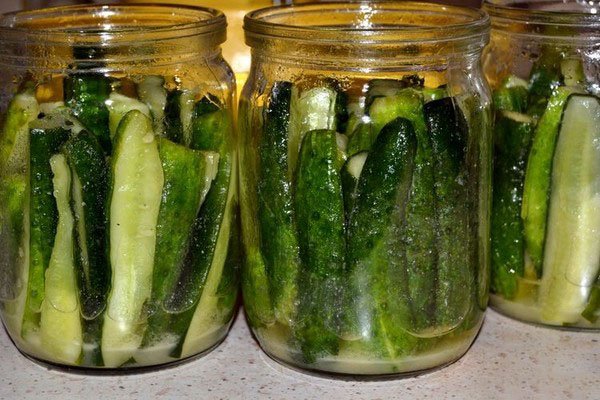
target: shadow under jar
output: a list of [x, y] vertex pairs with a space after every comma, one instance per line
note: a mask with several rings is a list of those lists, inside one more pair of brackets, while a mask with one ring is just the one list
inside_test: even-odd
[[221, 56], [219, 45], [225, 40], [225, 16], [213, 9], [154, 6], [76, 6], [4, 15], [0, 20], [0, 43], [2, 131], [0, 135], [0, 299], [2, 319], [12, 340], [23, 353], [36, 359], [62, 366], [119, 369], [161, 365], [197, 355], [214, 347], [225, 337], [231, 321], [237, 294], [237, 188], [235, 147], [231, 113], [235, 90], [233, 74]]
[[494, 90], [495, 125], [494, 156], [495, 161], [492, 227], [492, 304], [498, 310], [519, 320], [563, 327], [600, 329], [600, 145], [600, 18], [598, 7], [591, 2], [560, 1], [512, 2], [499, 1], [485, 4], [492, 20], [492, 41], [484, 57], [484, 70]]
[[248, 14], [245, 20], [246, 40], [252, 49], [252, 68], [240, 101], [240, 198], [244, 252], [243, 289], [245, 309], [252, 328], [263, 349], [275, 359], [304, 369], [354, 375], [381, 375], [413, 372], [453, 363], [466, 352], [480, 328], [487, 301], [489, 262], [489, 219], [491, 164], [490, 96], [480, 68], [480, 53], [488, 38], [488, 19], [483, 11], [414, 2], [356, 2], [269, 8]]

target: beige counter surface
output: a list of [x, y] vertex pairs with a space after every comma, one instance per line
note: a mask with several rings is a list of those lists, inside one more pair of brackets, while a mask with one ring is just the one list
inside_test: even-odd
[[304, 374], [282, 366], [265, 356], [250, 335], [243, 314], [239, 314], [229, 336], [221, 346], [204, 357], [163, 371], [114, 376], [91, 376], [51, 370], [29, 361], [16, 350], [4, 331], [0, 332], [0, 399], [178, 399], [332, 399], [336, 400], [357, 399], [501, 399], [600, 399], [600, 333], [562, 331], [537, 327], [513, 321], [489, 310], [481, 333], [472, 348], [462, 359], [446, 368], [415, 377], [383, 381], [361, 381], [326, 379]]

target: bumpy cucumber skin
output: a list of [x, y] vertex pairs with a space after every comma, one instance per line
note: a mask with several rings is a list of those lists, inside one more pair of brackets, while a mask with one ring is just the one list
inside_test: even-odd
[[513, 298], [517, 291], [517, 276], [524, 276], [524, 252], [523, 223], [521, 217], [521, 212], [526, 163], [534, 128], [532, 123], [519, 122], [500, 114], [496, 117], [495, 136], [495, 159], [492, 224], [492, 290], [508, 299]]
[[299, 343], [305, 362], [311, 363], [320, 357], [338, 353], [339, 340], [336, 334], [340, 322], [339, 311], [342, 307], [341, 289], [344, 284], [345, 258], [345, 232], [344, 209], [341, 178], [339, 173], [340, 167], [337, 162], [336, 131], [316, 130], [307, 132], [304, 137], [298, 164], [294, 199], [302, 264], [299, 276], [298, 294], [299, 302], [297, 319], [298, 325], [294, 331], [295, 338]]
[[260, 170], [258, 177], [258, 209], [261, 243], [261, 253], [271, 285], [270, 289], [275, 315], [278, 321], [288, 326], [293, 319], [297, 290], [296, 282], [299, 268], [299, 249], [295, 223], [293, 219], [294, 211], [291, 182], [288, 177], [288, 139], [292, 84], [288, 82], [276, 82], [271, 91], [268, 105], [264, 115], [263, 135], [259, 146]]
[[[83, 131], [65, 143], [63, 151], [73, 172], [73, 179], [78, 179], [81, 185], [83, 215], [74, 214], [77, 222], [85, 225], [85, 232], [77, 232], [76, 262], [82, 314], [87, 319], [94, 319], [104, 310], [111, 275], [110, 266], [108, 258], [107, 213], [106, 207], [109, 188], [109, 168], [100, 145], [94, 134]], [[85, 252], [87, 260], [83, 259]], [[83, 221], [77, 219], [82, 217]]]
[[73, 110], [73, 113], [84, 126], [98, 138], [98, 140], [107, 154], [111, 151], [111, 141], [109, 127], [109, 113], [106, 103], [111, 92], [111, 84], [110, 79], [101, 74], [86, 72], [73, 74], [65, 79], [64, 84], [65, 103]]
[[356, 127], [350, 138], [348, 142], [348, 146], [347, 151], [349, 157], [350, 157], [362, 151], [369, 151], [371, 148], [377, 136], [378, 132], [374, 132], [374, 129], [372, 123], [359, 123]]
[[162, 137], [159, 141], [159, 151], [165, 180], [158, 220], [156, 249], [153, 276], [152, 302], [153, 314], [149, 317], [148, 324], [142, 345], [147, 346], [155, 342], [160, 341], [162, 336], [169, 331], [169, 315], [162, 310], [162, 303], [168, 295], [172, 295], [168, 291], [174, 288], [182, 268], [184, 259], [187, 251], [193, 224], [203, 201], [210, 187], [214, 174], [207, 180], [207, 174], [211, 174], [210, 170], [217, 167], [212, 164], [218, 160], [216, 154], [201, 152], [176, 144]]
[[70, 132], [61, 128], [51, 129], [43, 129], [35, 128], [30, 130], [30, 224], [31, 228], [30, 235], [30, 264], [29, 269], [28, 292], [23, 320], [22, 333], [24, 339], [31, 331], [36, 331], [39, 325], [40, 310], [44, 295], [44, 274], [49, 264], [55, 236], [58, 217], [58, 212], [53, 194], [52, 172], [50, 164], [50, 158], [59, 151], [64, 142], [68, 139]]
[[521, 216], [523, 220], [526, 248], [527, 252], [536, 271], [538, 276], [542, 275], [543, 250], [546, 231], [546, 221], [548, 208], [551, 179], [552, 162], [563, 109], [569, 96], [573, 89], [562, 87], [557, 89], [548, 103], [548, 107], [539, 121], [536, 128], [527, 163], [523, 193], [522, 208]]
[[359, 179], [355, 201], [348, 226], [347, 259], [352, 282], [344, 296], [345, 308], [343, 335], [360, 338], [367, 342], [373, 353], [384, 358], [394, 358], [410, 352], [415, 345], [415, 338], [405, 331], [406, 327], [412, 325], [412, 316], [409, 303], [405, 248], [400, 239], [406, 232], [406, 211], [415, 165], [415, 155], [417, 151], [417, 139], [411, 122], [403, 118], [397, 118], [386, 125], [378, 137], [366, 161]]
[[[437, 261], [436, 320], [438, 326], [450, 328], [456, 327], [469, 310], [471, 291], [473, 281], [470, 266], [468, 243], [469, 239], [469, 231], [468, 220], [470, 211], [465, 200], [468, 196], [468, 175], [465, 157], [468, 131], [466, 120], [461, 110], [454, 102], [453, 98], [448, 97], [428, 102], [424, 107], [424, 114], [432, 145], [432, 153], [437, 231]], [[427, 292], [420, 295], [427, 298]]]
[[[199, 113], [197, 104], [191, 123], [191, 141], [190, 145], [192, 149], [217, 152], [219, 156], [219, 162], [217, 174], [194, 222], [192, 228], [188, 250], [185, 256], [179, 276], [172, 290], [163, 303], [164, 309], [175, 314], [172, 331], [180, 339], [175, 351], [174, 355], [181, 351], [187, 330], [194, 315], [194, 311], [204, 290], [205, 283], [213, 264], [213, 260], [217, 257], [216, 250], [219, 244], [219, 240], [229, 240], [229, 235], [225, 238], [220, 238], [220, 233], [224, 226], [231, 222], [225, 220], [229, 203], [233, 165], [234, 161], [234, 139], [231, 129], [231, 117], [227, 110], [221, 108], [217, 111], [206, 110], [206, 114]], [[211, 117], [221, 121], [208, 125], [199, 123], [197, 119]]]

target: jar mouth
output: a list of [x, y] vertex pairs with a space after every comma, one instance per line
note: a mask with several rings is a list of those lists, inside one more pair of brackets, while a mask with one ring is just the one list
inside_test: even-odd
[[486, 42], [489, 19], [484, 11], [469, 8], [421, 2], [377, 1], [355, 1], [318, 3], [264, 8], [249, 13], [245, 16], [244, 23], [247, 44], [253, 48], [262, 41], [271, 39], [300, 42], [311, 42], [315, 45], [322, 43], [367, 47], [394, 43], [400, 45], [430, 42], [463, 42], [467, 41]]
[[546, 38], [566, 38], [570, 40], [576, 40], [588, 41], [593, 40], [598, 41], [600, 37], [600, 0], [528, 0], [524, 1], [506, 0], [485, 0], [483, 7], [490, 15], [493, 29], [506, 30], [522, 35]]
[[133, 5], [109, 5], [65, 6], [29, 11], [21, 11], [0, 15], [0, 42], [21, 42], [25, 41], [77, 45], [83, 45], [96, 43], [125, 45], [195, 36], [210, 36], [214, 38], [214, 44], [219, 45], [225, 41], [226, 19], [222, 12], [211, 8], [188, 6], [131, 4]]

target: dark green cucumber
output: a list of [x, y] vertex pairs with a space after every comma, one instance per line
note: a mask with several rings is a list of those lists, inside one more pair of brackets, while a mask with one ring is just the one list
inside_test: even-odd
[[97, 137], [105, 152], [109, 153], [111, 148], [111, 141], [109, 127], [109, 112], [106, 103], [111, 92], [111, 83], [109, 78], [99, 73], [84, 72], [71, 74], [64, 81], [64, 89], [65, 103], [71, 108], [74, 115], [85, 127]]
[[363, 151], [348, 158], [342, 168], [341, 174], [344, 198], [344, 206], [347, 218], [349, 216], [353, 208], [356, 194], [356, 190], [361, 173], [369, 152]]
[[525, 240], [527, 253], [538, 277], [542, 275], [543, 248], [546, 231], [546, 223], [550, 191], [552, 162], [564, 106], [569, 96], [573, 93], [573, 89], [565, 87], [559, 87], [548, 102], [548, 107], [539, 121], [536, 128], [527, 163], [523, 193], [522, 208], [521, 216], [523, 220]]
[[555, 89], [561, 85], [561, 73], [560, 69], [562, 58], [560, 51], [555, 45], [543, 45], [541, 51], [541, 55], [534, 63], [529, 80], [529, 93], [527, 101], [527, 114], [535, 118], [541, 117], [544, 113], [548, 103]]
[[258, 176], [258, 209], [261, 243], [261, 251], [271, 286], [271, 294], [275, 315], [278, 321], [287, 325], [293, 320], [296, 300], [296, 282], [299, 269], [299, 250], [296, 229], [293, 219], [293, 205], [291, 184], [288, 173], [289, 161], [288, 149], [291, 145], [289, 136], [290, 122], [290, 106], [292, 94], [292, 84], [288, 82], [276, 82], [271, 91], [268, 106], [264, 114], [263, 135], [259, 146], [260, 168]]
[[76, 136], [67, 141], [63, 149], [72, 172], [72, 206], [76, 223], [76, 263], [82, 315], [87, 319], [95, 319], [105, 308], [111, 273], [108, 258], [107, 216], [106, 205], [109, 188], [109, 167], [105, 159], [102, 148], [94, 135], [86, 131], [82, 131]]
[[528, 83], [525, 81], [515, 76], [509, 76], [503, 81], [501, 85], [493, 94], [494, 108], [498, 111], [512, 111], [521, 113], [525, 113], [527, 109], [528, 93]]
[[111, 161], [112, 192], [109, 197], [110, 260], [112, 272], [112, 281], [102, 328], [102, 356], [106, 367], [119, 367], [132, 358], [143, 340], [143, 332], [147, 323], [147, 308], [152, 292], [152, 278], [155, 259], [156, 231], [164, 181], [162, 166], [151, 120], [137, 109], [126, 114], [120, 124], [115, 137], [114, 152]]
[[[191, 123], [192, 130], [190, 147], [196, 150], [217, 152], [219, 156], [218, 172], [193, 224], [189, 244], [178, 279], [163, 303], [164, 310], [179, 315], [175, 326], [179, 327], [173, 333], [181, 340], [185, 340], [185, 334], [193, 316], [194, 309], [202, 297], [210, 272], [222, 270], [227, 254], [229, 235], [231, 224], [231, 201], [235, 191], [234, 176], [235, 163], [234, 144], [231, 128], [231, 117], [226, 109], [222, 107], [218, 110], [204, 115], [194, 114]], [[220, 122], [207, 125], [194, 119], [204, 118], [211, 115], [222, 120]], [[181, 350], [180, 345], [175, 350]]]
[[59, 151], [64, 142], [68, 139], [70, 132], [58, 125], [56, 120], [49, 118], [35, 121], [30, 124], [30, 242], [30, 259], [29, 274], [25, 312], [23, 319], [22, 336], [26, 339], [29, 334], [38, 330], [42, 302], [45, 296], [44, 287], [44, 274], [48, 267], [56, 233], [58, 217], [58, 212], [53, 194], [52, 172], [50, 162], [51, 157]]
[[294, 335], [302, 351], [305, 362], [312, 363], [318, 358], [338, 353], [339, 341], [337, 334], [340, 323], [339, 314], [342, 304], [342, 287], [345, 283], [345, 224], [342, 188], [340, 173], [341, 166], [337, 161], [336, 131], [320, 130], [306, 132], [303, 141], [297, 171], [295, 193], [295, 208], [302, 265], [299, 275], [298, 294], [299, 303], [297, 319], [298, 323], [294, 330]]
[[188, 145], [189, 147], [191, 130], [192, 112], [194, 105], [194, 94], [187, 90], [176, 89], [169, 92], [168, 91], [164, 113], [165, 134], [168, 139], [176, 143]]
[[168, 292], [174, 288], [182, 268], [189, 242], [193, 223], [216, 175], [218, 164], [218, 153], [196, 151], [174, 143], [167, 139], [161, 138], [158, 143], [164, 178], [164, 183], [160, 209], [158, 218], [154, 268], [152, 282], [152, 293], [151, 304], [153, 314], [149, 318], [143, 344], [147, 346], [159, 341], [165, 333], [169, 331], [168, 322], [169, 318], [162, 308], [163, 301], [172, 294]]
[[404, 247], [400, 241], [405, 232], [405, 214], [414, 172], [417, 140], [412, 124], [404, 118], [397, 118], [384, 127], [368, 156], [359, 179], [355, 202], [348, 225], [347, 258], [351, 280], [343, 297], [347, 305], [344, 310], [344, 336], [351, 338], [361, 338], [371, 343], [374, 353], [386, 358], [395, 358], [399, 355], [408, 353], [414, 344], [414, 338], [404, 330], [413, 324], [408, 293], [408, 278], [406, 274], [406, 261]]
[[374, 132], [373, 124], [364, 122], [358, 124], [349, 139], [348, 144], [347, 152], [350, 157], [363, 151], [369, 151], [375, 140], [378, 132]]
[[83, 336], [80, 311], [79, 296], [74, 258], [74, 245], [75, 241], [73, 236], [75, 224], [70, 205], [72, 175], [68, 164], [63, 154], [56, 154], [49, 160], [53, 174], [53, 190], [58, 211], [58, 219], [52, 252], [48, 268], [45, 274], [45, 297], [42, 303], [40, 319], [40, 342], [44, 352], [54, 360], [72, 365], [79, 362], [83, 347]]
[[415, 327], [419, 332], [431, 325], [434, 318], [435, 296], [426, 293], [434, 293], [437, 273], [436, 268], [436, 234], [437, 230], [435, 210], [434, 181], [434, 174], [432, 162], [433, 154], [432, 144], [428, 132], [423, 113], [423, 97], [421, 92], [408, 87], [395, 96], [375, 99], [369, 110], [370, 116], [377, 132], [377, 126], [387, 123], [390, 119], [402, 117], [412, 122], [417, 139], [417, 148], [413, 178], [410, 195], [406, 210], [406, 232], [403, 238], [406, 248], [406, 257], [409, 285], [408, 289], [416, 316]]
[[535, 124], [532, 118], [526, 115], [507, 111], [497, 115], [495, 129], [495, 167], [494, 171], [492, 217], [492, 274], [491, 287], [494, 292], [508, 299], [514, 298], [517, 291], [517, 277], [524, 276], [524, 252], [523, 223], [521, 217], [521, 212], [526, 164]]
[[[468, 196], [468, 175], [466, 163], [466, 149], [468, 134], [465, 117], [452, 97], [427, 102], [423, 110], [431, 141], [433, 170], [434, 174], [435, 214], [437, 231], [436, 246], [437, 260], [436, 317], [438, 329], [453, 329], [463, 320], [470, 308], [473, 279], [470, 267], [468, 243], [470, 239], [468, 221], [470, 210], [465, 200]], [[427, 313], [428, 301], [422, 301], [428, 298], [427, 292], [423, 291], [418, 302], [413, 298], [413, 306], [420, 303], [424, 308], [415, 308], [414, 313]]]

